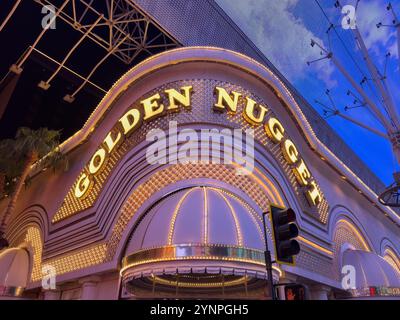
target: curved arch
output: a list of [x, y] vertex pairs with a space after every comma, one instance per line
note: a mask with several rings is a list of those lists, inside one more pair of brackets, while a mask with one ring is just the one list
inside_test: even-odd
[[[113, 173], [103, 189], [104, 194], [90, 211], [98, 213], [93, 218], [96, 223], [106, 233], [102, 234], [109, 240], [83, 251], [85, 255], [85, 266], [92, 266], [86, 260], [95, 261], [95, 264], [109, 262], [116, 266], [120, 263], [123, 250], [130, 232], [136, 222], [136, 218], [149, 208], [156, 199], [175, 191], [188, 183], [185, 179], [181, 177], [175, 182], [170, 179], [179, 176], [179, 171], [168, 171], [159, 176], [154, 173], [181, 167], [180, 165], [170, 166], [160, 166], [156, 168], [142, 165], [145, 161], [144, 155], [139, 155], [136, 149], [129, 152], [121, 163], [115, 167]], [[296, 196], [277, 165], [269, 158], [265, 158], [260, 167], [260, 172], [264, 172], [264, 176], [274, 180], [271, 182], [285, 199], [285, 204], [300, 211], [301, 209]], [[226, 180], [227, 168], [221, 170], [222, 165], [217, 165], [221, 175], [212, 176], [207, 169], [207, 181], [215, 180], [225, 184], [229, 190], [229, 183], [233, 182], [236, 190], [230, 190], [250, 201], [256, 212], [261, 212], [267, 208], [269, 201], [264, 192], [260, 193], [263, 202], [257, 201], [251, 198], [254, 190], [246, 189], [245, 185], [236, 183], [237, 176], [233, 170], [231, 181]], [[52, 259], [48, 262], [57, 265], [62, 260], [64, 265], [70, 258], [75, 266], [78, 252], [65, 255], [57, 260]], [[119, 209], [123, 207], [129, 197], [135, 190], [139, 192], [127, 209], [128, 216], [117, 213]], [[200, 175], [187, 177], [191, 179], [189, 184], [193, 186], [200, 185], [206, 181]], [[196, 170], [185, 169], [180, 171], [183, 175], [201, 170], [198, 164]], [[64, 266], [62, 269], [56, 271], [61, 274], [72, 271]], [[143, 187], [145, 183], [149, 184], [153, 190]], [[138, 148], [145, 148], [144, 141]], [[164, 180], [170, 183], [158, 185]], [[136, 212], [134, 220], [130, 215]], [[146, 180], [147, 175], [154, 178]], [[274, 172], [269, 175], [268, 169]], [[299, 218], [299, 226], [303, 222]], [[109, 212], [117, 212], [114, 215]], [[64, 238], [67, 242], [71, 240]]]
[[[118, 265], [122, 259], [125, 249], [133, 230], [144, 214], [154, 205], [156, 201], [160, 199], [160, 195], [166, 195], [179, 190], [183, 190], [187, 188], [191, 188], [183, 195], [186, 196], [200, 185], [204, 188], [216, 189], [220, 192], [231, 196], [238, 193], [241, 197], [242, 190], [237, 190], [235, 186], [229, 185], [225, 182], [222, 186], [218, 180], [206, 179], [198, 179], [196, 180], [182, 180], [179, 184], [169, 185], [157, 192], [147, 199], [145, 203], [138, 207], [135, 215], [130, 218], [121, 235], [121, 238], [115, 251], [116, 254], [112, 257], [114, 262]], [[256, 211], [253, 207], [258, 205], [251, 198], [247, 197], [247, 199], [250, 199], [250, 203], [241, 201], [242, 205], [244, 202], [248, 207], [250, 217], [259, 230], [260, 240], [264, 240], [262, 231], [259, 225], [260, 217], [256, 218], [255, 219]], [[270, 228], [267, 227], [267, 231], [270, 236], [268, 240], [272, 241]], [[130, 198], [134, 196], [133, 192], [130, 197]], [[236, 200], [241, 199], [236, 196]], [[213, 181], [219, 183], [217, 184], [213, 183]]]
[[290, 91], [282, 81], [270, 69], [258, 62], [242, 54], [228, 50], [212, 47], [187, 47], [176, 49], [150, 57], [137, 65], [120, 78], [104, 97], [86, 122], [83, 128], [61, 145], [61, 151], [67, 152], [89, 137], [91, 133], [111, 107], [126, 90], [150, 71], [160, 70], [176, 64], [197, 61], [216, 63], [223, 63], [245, 72], [262, 81], [274, 90], [275, 93], [281, 100], [296, 120], [299, 126], [302, 130], [307, 141], [313, 149], [323, 156], [328, 159], [331, 164], [346, 175], [352, 183], [361, 189], [372, 201], [376, 202], [379, 208], [384, 211], [398, 224], [400, 223], [400, 216], [396, 214], [393, 210], [381, 206], [377, 201], [377, 194], [370, 188], [348, 167], [331, 151], [323, 144], [315, 134], [310, 124]]
[[31, 282], [39, 281], [42, 277], [42, 263], [43, 243], [41, 235], [41, 231], [37, 225], [31, 225], [26, 229], [26, 233], [23, 244], [28, 244], [31, 249], [32, 257], [32, 263]]
[[383, 255], [385, 250], [385, 249], [390, 248], [396, 255], [400, 257], [400, 248], [394, 244], [391, 240], [386, 237], [383, 237], [380, 243], [380, 255]]
[[393, 243], [388, 239], [387, 238], [383, 238], [381, 242], [380, 254], [398, 273], [400, 277], [400, 255]]
[[42, 278], [42, 261], [43, 245], [48, 235], [48, 217], [46, 209], [41, 204], [35, 204], [26, 208], [21, 212], [15, 215], [12, 220], [11, 220], [7, 230], [7, 234], [11, 246], [16, 247], [24, 247], [28, 249], [31, 262], [31, 273], [30, 283], [38, 281]]
[[[194, 179], [204, 177], [236, 186], [256, 203], [262, 211], [267, 209], [270, 200], [271, 190], [266, 194], [267, 186], [265, 182], [263, 188], [255, 183], [253, 185], [246, 183], [255, 177], [252, 175], [246, 176], [242, 181], [238, 181], [236, 173], [233, 168], [223, 165], [183, 165], [179, 164], [175, 165], [152, 166], [139, 174], [136, 173], [138, 169], [145, 169], [140, 165], [146, 161], [144, 157], [138, 158], [136, 150], [132, 150], [121, 164], [117, 166], [102, 192], [106, 197], [99, 197], [102, 199], [96, 205], [95, 209], [100, 215], [105, 212], [110, 212], [111, 199], [115, 194], [119, 194], [119, 200], [115, 207], [122, 206], [131, 193], [138, 188], [142, 189], [147, 185], [152, 186], [151, 190], [146, 187], [144, 192], [148, 195], [152, 194], [156, 190], [173, 183], [175, 185], [166, 189], [171, 192], [175, 189], [179, 189], [179, 181], [189, 179]], [[269, 183], [275, 186], [272, 194], [276, 196], [283, 197], [283, 195], [292, 195], [293, 199], [292, 190], [286, 185], [284, 193], [280, 188], [281, 183], [274, 179], [279, 177], [283, 181], [282, 175], [276, 174], [278, 172], [274, 166], [274, 176], [265, 172], [262, 176], [256, 177], [260, 180], [270, 180]], [[290, 202], [287, 199], [283, 205], [287, 205]], [[132, 180], [132, 177], [138, 177], [136, 181]], [[267, 168], [263, 165], [263, 172]], [[258, 170], [259, 174], [262, 171]]]
[[[158, 166], [154, 165], [150, 168], [141, 171], [140, 175], [136, 173], [137, 168], [144, 169], [141, 164], [146, 161], [143, 154], [139, 159], [137, 156], [137, 150], [132, 150], [125, 156], [125, 160], [116, 167], [110, 178], [107, 182], [100, 196], [101, 200], [95, 207], [96, 211], [100, 214], [103, 212], [110, 212], [111, 197], [116, 194], [120, 195], [117, 207], [121, 207], [131, 193], [137, 188], [146, 183], [159, 185], [160, 181], [167, 180], [169, 184], [174, 183], [176, 187], [167, 188], [168, 192], [172, 192], [174, 188], [179, 189], [179, 181], [185, 180], [185, 176], [191, 179], [196, 179], [196, 175], [191, 174], [202, 170], [202, 165], [197, 165], [200, 169], [198, 170], [190, 165], [162, 165]], [[257, 180], [253, 187], [246, 186], [242, 181], [239, 188], [242, 197], [250, 198], [258, 204], [260, 210], [266, 210], [270, 201], [279, 197], [281, 200], [276, 204], [284, 206], [290, 206], [300, 211], [302, 210], [297, 198], [289, 184], [284, 174], [279, 170], [279, 166], [274, 163], [274, 159], [268, 154], [256, 159], [255, 174], [250, 174], [245, 178]], [[232, 181], [234, 186], [238, 186], [236, 173], [232, 170], [228, 175], [228, 166], [220, 165], [206, 165], [210, 168], [205, 176], [210, 180], [215, 179], [228, 184]], [[253, 197], [255, 189], [260, 189], [258, 192], [259, 196], [263, 194], [261, 202]], [[216, 168], [222, 168], [219, 173], [213, 171], [214, 166]], [[139, 177], [137, 181], [132, 181], [132, 177]], [[174, 171], [167, 175], [161, 172], [169, 172]], [[230, 175], [232, 177], [228, 179], [224, 179]], [[267, 187], [273, 185], [273, 189]], [[101, 196], [106, 194], [106, 198]], [[124, 182], [128, 181], [129, 185]]]
[[371, 251], [371, 250], [368, 244], [365, 240], [365, 238], [358, 228], [356, 227], [352, 221], [346, 218], [342, 218], [337, 221], [335, 229], [335, 238], [336, 236], [336, 232], [337, 232], [339, 228], [343, 228], [355, 237], [355, 244], [354, 242], [347, 242], [355, 245], [356, 242], [357, 243], [361, 245], [361, 249], [365, 250], [366, 251]]
[[352, 212], [341, 206], [336, 206], [331, 218], [330, 229], [330, 235], [333, 246], [333, 254], [332, 273], [338, 282], [341, 274], [342, 261], [343, 255], [347, 250], [361, 250], [371, 252], [373, 248], [367, 239], [360, 223], [357, 224], [357, 221]]
[[170, 224], [169, 228], [168, 237], [168, 245], [172, 245], [173, 240], [173, 236], [175, 228], [175, 224], [177, 217], [179, 213], [180, 208], [183, 202], [189, 194], [193, 191], [197, 189], [198, 188], [191, 188], [193, 189], [189, 189], [182, 197], [179, 201], [177, 205], [174, 210]]
[[[121, 176], [128, 180], [130, 175], [134, 175], [134, 173], [129, 173], [132, 169], [137, 167], [137, 159], [134, 161], [127, 156], [128, 160], [124, 163], [123, 168], [119, 168], [117, 174], [113, 174], [112, 181], [105, 187], [103, 192], [107, 194], [121, 194], [114, 187], [119, 188], [124, 195], [120, 203], [121, 209], [116, 217], [117, 221], [113, 223], [119, 226], [119, 234], [111, 234], [112, 243], [116, 243], [121, 241], [125, 243], [124, 239], [128, 236], [127, 229], [134, 227], [129, 225], [135, 211], [137, 211], [137, 215], [151, 205], [150, 200], [154, 194], [147, 189], [146, 185], [150, 185], [154, 187], [164, 180], [169, 181], [167, 185], [162, 183], [155, 190], [165, 190], [161, 194], [169, 193], [181, 188], [178, 182], [181, 181], [185, 183], [185, 175], [201, 170], [201, 164], [191, 168], [187, 166], [184, 171], [174, 171], [177, 168], [181, 167], [181, 164], [161, 167], [152, 170], [153, 174], [150, 179], [146, 180], [141, 183], [135, 183], [136, 188], [132, 188], [124, 189], [119, 178]], [[228, 181], [225, 179], [228, 173], [222, 165], [218, 165], [219, 171], [218, 175], [213, 177], [212, 170], [207, 170], [207, 180], [214, 179], [227, 183], [242, 190], [240, 193], [244, 191], [254, 204], [258, 206], [260, 212], [267, 209], [269, 201], [264, 195], [261, 202], [256, 199], [252, 198], [253, 192], [244, 185], [237, 185], [235, 181], [237, 177], [233, 172], [233, 180]], [[124, 204], [127, 200], [135, 192], [139, 194], [135, 198], [135, 203], [125, 213], [129, 215], [124, 217]], [[299, 204], [295, 201], [296, 197], [292, 194], [292, 190], [288, 187], [284, 192], [280, 190], [279, 196], [288, 195], [293, 195], [292, 201], [293, 206], [299, 209]], [[121, 248], [119, 243], [117, 247], [110, 252], [116, 262], [120, 260], [118, 256], [121, 254], [121, 251], [125, 244]], [[274, 184], [276, 192], [280, 188], [280, 184], [275, 182]], [[146, 200], [142, 202], [140, 194], [146, 194]], [[124, 221], [124, 227], [119, 223], [118, 220]], [[101, 211], [108, 212], [109, 210], [104, 207]], [[170, 180], [174, 177], [179, 177], [176, 181]], [[162, 174], [165, 170], [169, 174]], [[102, 200], [109, 204], [110, 201]], [[266, 174], [262, 178], [267, 179]], [[173, 172], [168, 172], [171, 168]], [[197, 184], [191, 184], [193, 187]], [[172, 184], [172, 187], [167, 187]], [[157, 197], [153, 200], [154, 202]], [[193, 179], [194, 177], [189, 178]]]
[[[237, 235], [238, 245], [241, 246], [243, 245], [243, 238], [241, 229], [240, 224], [238, 220], [237, 215], [234, 209], [226, 197], [223, 193], [223, 192], [217, 189], [211, 189], [214, 190], [221, 196], [228, 207], [229, 207], [232, 217], [234, 220], [236, 232]], [[251, 213], [249, 211], [249, 216], [252, 217]], [[252, 220], [253, 222], [254, 224], [254, 220]]]
[[332, 242], [334, 238], [334, 233], [337, 226], [338, 220], [344, 220], [343, 224], [347, 224], [347, 227], [353, 232], [355, 236], [360, 242], [367, 251], [374, 251], [372, 243], [366, 234], [368, 234], [362, 224], [357, 217], [351, 210], [346, 207], [342, 205], [335, 205], [331, 210], [329, 215], [328, 228], [328, 234]]
[[30, 248], [26, 245], [22, 245], [17, 247], [7, 248], [0, 251], [0, 288], [1, 286], [0, 296], [6, 296], [20, 297], [28, 285], [32, 268]]
[[48, 214], [46, 210], [42, 205], [38, 204], [34, 204], [26, 208], [22, 211], [14, 216], [9, 225], [7, 231], [7, 235], [9, 239], [10, 244], [14, 244], [15, 241], [18, 240], [28, 227], [32, 225], [36, 225], [39, 229], [41, 233], [41, 237], [45, 242], [48, 235], [49, 229], [49, 225]]
[[400, 260], [398, 256], [390, 249], [386, 249], [383, 258], [384, 259], [392, 266], [394, 270], [396, 270], [399, 276], [400, 276]]
[[19, 230], [19, 236], [13, 240], [12, 246], [26, 249], [29, 254], [30, 266], [30, 275], [29, 284], [39, 281], [42, 277], [42, 263], [43, 243], [42, 232], [39, 225], [34, 222], [29, 222], [23, 229]]
[[[86, 197], [82, 203], [75, 196], [71, 196], [71, 190], [67, 194], [65, 202], [73, 204], [80, 208], [78, 212], [82, 212], [94, 206], [98, 206], [96, 199], [106, 192], [107, 187], [113, 176], [118, 175], [118, 171], [125, 169], [125, 163], [132, 161], [135, 157], [136, 166], [142, 166], [141, 176], [145, 172], [151, 172], [159, 169], [160, 165], [154, 164], [150, 167], [144, 154], [142, 154], [151, 143], [143, 140], [138, 143], [132, 151], [128, 152], [117, 162], [123, 162], [123, 165], [118, 164], [115, 168], [114, 166], [107, 168], [107, 178], [100, 183], [94, 192], [96, 194], [88, 201]], [[283, 193], [278, 191], [274, 183], [271, 183], [268, 179], [264, 177], [262, 172], [256, 167], [254, 172], [249, 172], [248, 176], [251, 176], [265, 192], [270, 200], [279, 205], [284, 205], [284, 200]], [[55, 214], [51, 221], [54, 222], [61, 223], [63, 219], [75, 216], [76, 211], [70, 212], [62, 206]], [[219, 152], [220, 146], [211, 145], [209, 152]], [[172, 150], [168, 152], [170, 157], [174, 157], [179, 154], [177, 150]], [[262, 168], [263, 164], [255, 158], [255, 162]], [[224, 158], [216, 157], [220, 163], [224, 163]], [[273, 163], [274, 168], [277, 168], [276, 159], [273, 159]], [[278, 172], [280, 177], [284, 176], [284, 174], [278, 170], [274, 170]], [[288, 185], [287, 179], [283, 178], [285, 181], [285, 185]], [[257, 143], [256, 145], [258, 149], [261, 145]], [[217, 125], [209, 123], [210, 126], [215, 126]], [[233, 163], [234, 166], [238, 167], [238, 164]], [[182, 129], [185, 128], [185, 125], [181, 125]], [[165, 138], [169, 139], [168, 133]], [[191, 126], [191, 128], [195, 128], [197, 126]], [[268, 163], [272, 160], [268, 158]], [[237, 150], [238, 152], [242, 152], [242, 150]], [[164, 150], [161, 148], [160, 152]], [[263, 154], [261, 152], [257, 154]]]

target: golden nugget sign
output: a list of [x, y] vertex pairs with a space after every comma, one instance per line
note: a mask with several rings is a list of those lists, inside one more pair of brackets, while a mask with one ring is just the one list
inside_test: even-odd
[[[157, 117], [164, 115], [169, 112], [178, 112], [180, 107], [191, 109], [191, 104], [192, 86], [183, 86], [178, 91], [174, 89], [167, 89], [153, 95], [139, 102], [142, 108], [131, 108], [120, 118], [116, 126], [117, 130], [110, 131], [99, 148], [92, 156], [88, 164], [76, 183], [74, 190], [75, 197], [80, 198], [84, 197], [94, 182], [93, 176], [100, 173], [105, 163], [107, 158], [118, 146], [122, 140], [140, 127], [142, 121], [149, 121]], [[321, 200], [321, 195], [318, 189], [317, 185], [304, 161], [301, 157], [295, 144], [289, 138], [285, 137], [285, 130], [283, 126], [277, 118], [273, 117], [266, 119], [268, 108], [260, 104], [248, 97], [244, 97], [241, 93], [233, 91], [227, 92], [223, 87], [215, 87], [215, 93], [216, 99], [212, 109], [218, 112], [222, 112], [237, 113], [238, 109], [239, 99], [244, 99], [244, 106], [242, 113], [245, 120], [252, 126], [258, 126], [262, 125], [266, 134], [273, 143], [280, 144], [285, 159], [292, 168], [298, 182], [302, 186], [307, 187], [306, 196], [311, 205], [317, 205]], [[161, 94], [165, 97], [168, 105], [161, 103], [162, 98]]]

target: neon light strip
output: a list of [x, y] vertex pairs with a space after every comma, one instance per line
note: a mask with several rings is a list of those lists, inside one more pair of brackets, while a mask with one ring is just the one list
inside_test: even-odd
[[327, 254], [331, 256], [333, 256], [333, 252], [330, 250], [323, 247], [312, 241], [301, 236], [298, 236], [297, 239], [306, 244], [313, 247], [314, 248]]
[[210, 287], [217, 288], [225, 286], [233, 286], [242, 284], [249, 280], [247, 276], [240, 277], [239, 279], [232, 280], [225, 282], [210, 282], [206, 283], [196, 282], [178, 282], [177, 284], [177, 281], [167, 280], [157, 276], [153, 276], [152, 278], [154, 279], [156, 283], [158, 283], [175, 287], [176, 285], [183, 288], [187, 287], [212, 288]]
[[[202, 57], [196, 56], [190, 58], [186, 57], [178, 57], [174, 59], [170, 58], [167, 63], [161, 63], [157, 66], [153, 65], [154, 61], [165, 55], [166, 53], [151, 56], [132, 68], [115, 82], [112, 87], [103, 98], [84, 124], [83, 128], [78, 131], [59, 146], [63, 152], [67, 152], [77, 146], [81, 142], [87, 139], [97, 123], [115, 99], [117, 97], [129, 87], [128, 83], [133, 83], [146, 74], [162, 69], [171, 65], [175, 65], [179, 63], [201, 61], [227, 64], [248, 72], [254, 76], [260, 78], [265, 82], [273, 86], [275, 93], [279, 98], [283, 98], [281, 92], [285, 93], [285, 98], [291, 102], [284, 101], [287, 106], [293, 105], [296, 108], [289, 108], [290, 110], [295, 109], [293, 113], [295, 117], [300, 118], [298, 122], [305, 131], [311, 134], [312, 139], [305, 135], [307, 139], [315, 151], [320, 151], [334, 160], [333, 162], [339, 163], [342, 168], [366, 190], [382, 211], [388, 212], [392, 219], [400, 225], [400, 218], [395, 211], [379, 204], [377, 194], [368, 186], [348, 167], [327, 147], [321, 142], [314, 132], [310, 124], [288, 88], [270, 69], [259, 62], [243, 54], [227, 49], [221, 49], [213, 47], [202, 46], [198, 48], [212, 52], [224, 53], [225, 58], [219, 57], [204, 57], [204, 52]], [[253, 66], [246, 66], [227, 60], [229, 55], [237, 58], [239, 57], [247, 62], [255, 65], [270, 76], [270, 79], [264, 76], [259, 75]], [[185, 47], [168, 51], [168, 54], [177, 54], [187, 51], [193, 51], [193, 47]], [[335, 168], [340, 169], [337, 164], [332, 164]], [[130, 78], [134, 72], [136, 73], [134, 77]], [[198, 55], [200, 53], [194, 52]], [[318, 147], [322, 147], [322, 150]]]
[[193, 188], [193, 189], [188, 190], [182, 197], [179, 201], [174, 210], [174, 211], [170, 224], [168, 235], [168, 245], [172, 245], [173, 237], [175, 226], [175, 224], [179, 210], [183, 202], [188, 195], [197, 188]]
[[237, 215], [234, 209], [225, 196], [219, 190], [215, 190], [224, 200], [225, 202], [228, 206], [235, 223], [235, 227], [237, 236], [238, 245], [241, 246], [243, 245], [243, 239], [241, 230]]
[[348, 221], [344, 219], [340, 219], [339, 221], [338, 219], [337, 225], [338, 223], [342, 223], [344, 224], [351, 229], [352, 232], [354, 232], [358, 239], [362, 244], [363, 245], [365, 250], [370, 251], [371, 251], [369, 246], [364, 239], [364, 238], [360, 232], [355, 228], [353, 224], [352, 224]]
[[206, 244], [208, 243], [208, 207], [207, 192], [205, 187], [203, 187], [204, 199], [204, 211], [203, 220], [204, 230], [203, 239], [203, 243]]
[[256, 214], [252, 208], [245, 202], [240, 198], [237, 196], [226, 191], [226, 190], [209, 187], [209, 189], [216, 190], [225, 194], [233, 198], [237, 201], [241, 203], [247, 210], [246, 212], [248, 213], [257, 229], [261, 240], [263, 243], [264, 239], [264, 236], [262, 230], [260, 226], [257, 222], [257, 218], [262, 224], [262, 218]]

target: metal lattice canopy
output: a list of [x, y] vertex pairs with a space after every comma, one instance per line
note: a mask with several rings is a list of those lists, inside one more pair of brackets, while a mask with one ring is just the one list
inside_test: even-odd
[[[98, 1], [90, 0], [86, 1], [82, 0], [66, 0], [62, 2], [55, 0], [34, 0], [39, 4], [45, 6], [54, 6], [56, 15], [70, 25], [84, 36], [93, 41], [100, 46], [129, 65], [137, 55], [143, 50], [152, 55], [153, 49], [160, 48], [166, 49], [177, 46], [176, 42], [157, 26], [135, 5], [133, 1], [125, 0], [108, 0]], [[158, 31], [150, 33], [150, 29]]]
[[0, 138], [8, 138], [14, 135], [18, 127], [24, 126], [33, 127], [46, 127], [57, 130], [62, 130], [62, 140], [67, 138], [81, 128], [85, 120], [115, 81], [136, 64], [152, 55], [180, 46], [180, 43], [132, 0], [10, 0], [2, 1], [0, 13], [0, 41], [6, 45], [2, 49], [2, 64], [0, 70]]
[[[324, 104], [317, 100], [315, 102], [322, 105], [325, 117], [338, 116], [359, 126], [387, 140], [391, 143], [394, 156], [399, 166], [400, 164], [400, 114], [397, 102], [393, 99], [393, 95], [387, 83], [386, 68], [382, 73], [379, 69], [372, 58], [361, 33], [358, 27], [354, 16], [352, 19], [348, 18], [347, 23], [356, 45], [362, 56], [364, 64], [369, 73], [365, 73], [351, 54], [349, 54], [354, 64], [359, 70], [363, 76], [362, 82], [358, 82], [337, 57], [329, 42], [329, 48], [326, 48], [315, 40], [311, 39], [311, 46], [320, 49], [321, 58], [306, 63], [309, 64], [323, 60], [330, 60], [355, 91], [356, 95], [352, 90], [348, 90], [347, 95], [354, 99], [353, 107], [345, 107], [345, 111], [354, 108], [362, 108], [368, 110], [382, 127], [384, 130], [371, 127], [359, 120], [345, 114], [336, 107], [327, 89], [326, 93], [330, 101], [329, 105]], [[395, 172], [394, 176], [395, 180], [394, 184], [389, 186], [378, 198], [381, 203], [390, 207], [399, 207], [400, 179], [400, 172]], [[392, 23], [388, 25], [381, 23], [376, 24], [376, 28], [389, 27], [396, 31], [397, 38], [397, 46], [398, 54], [400, 54], [400, 21], [391, 3], [386, 6], [387, 11], [392, 15]], [[334, 26], [330, 20], [319, 0], [315, 1], [327, 19], [330, 25], [327, 31], [327, 36], [333, 31], [349, 53], [348, 49]], [[334, 6], [344, 12], [344, 8], [341, 1], [337, 0]], [[355, 12], [357, 12], [360, 0], [356, 0]], [[387, 53], [385, 58], [388, 59], [391, 53]], [[366, 84], [369, 92], [362, 86]], [[372, 95], [375, 94], [376, 98]]]
[[384, 205], [386, 206], [393, 207], [397, 208], [400, 207], [400, 186], [396, 183], [392, 184], [394, 185], [388, 187], [384, 192], [379, 195], [379, 202]]
[[[90, 84], [104, 92], [106, 91], [101, 86], [91, 82], [91, 78], [98, 68], [112, 55], [128, 65], [132, 63], [138, 55], [145, 53], [150, 55], [179, 46], [178, 42], [165, 32], [132, 1], [128, 0], [105, 0], [101, 1], [87, 0], [33, 0], [53, 14], [46, 27], [42, 30], [33, 43], [22, 55], [15, 64], [11, 66], [10, 71], [16, 74], [20, 74], [25, 63], [33, 52], [40, 54], [58, 65], [56, 69], [48, 79], [44, 79], [37, 85], [45, 91], [50, 87], [53, 80], [62, 69], [72, 72], [83, 80], [74, 92], [65, 95], [64, 100], [68, 102], [73, 102], [76, 96], [86, 84]], [[51, 24], [60, 19], [81, 34], [79, 38], [69, 50], [61, 62], [41, 51], [37, 47], [42, 38], [50, 28]], [[92, 68], [88, 75], [81, 75], [79, 71], [73, 71], [65, 66], [72, 54], [86, 41], [90, 41], [104, 50], [104, 55]], [[22, 2], [17, 0], [12, 9], [0, 27], [0, 32]]]

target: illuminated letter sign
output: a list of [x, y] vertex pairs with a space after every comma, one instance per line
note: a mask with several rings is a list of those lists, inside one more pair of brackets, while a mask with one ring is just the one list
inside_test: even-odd
[[217, 97], [217, 101], [214, 105], [214, 110], [217, 111], [223, 111], [226, 107], [228, 108], [228, 112], [232, 113], [236, 113], [237, 109], [238, 101], [241, 94], [232, 90], [231, 95], [227, 93], [227, 92], [224, 88], [216, 86], [214, 91]]
[[246, 98], [247, 101], [246, 106], [243, 115], [247, 122], [254, 126], [259, 125], [262, 123], [268, 110], [265, 106], [259, 105], [256, 107], [257, 105], [255, 101], [247, 97]]
[[181, 105], [185, 107], [190, 108], [191, 106], [191, 91], [193, 87], [191, 86], [185, 86], [180, 89], [184, 91], [183, 95], [174, 89], [168, 89], [164, 91], [164, 92], [168, 95], [169, 105], [166, 110], [173, 111], [179, 111], [178, 107]]
[[[167, 111], [176, 112], [180, 112], [179, 107], [191, 108], [191, 98], [193, 86], [183, 86], [179, 90], [173, 89], [167, 89], [140, 101], [141, 109], [133, 108], [127, 110], [114, 127], [106, 136], [103, 142], [92, 156], [76, 183], [74, 189], [74, 194], [76, 198], [82, 198], [88, 191], [92, 183], [94, 183], [93, 176], [99, 174], [103, 169], [108, 158], [118, 147], [120, 143], [126, 137], [139, 128], [143, 120], [148, 121], [159, 116], [165, 115]], [[280, 144], [281, 149], [284, 159], [292, 168], [292, 170], [299, 184], [308, 189], [305, 193], [306, 197], [311, 205], [317, 205], [321, 200], [321, 196], [318, 187], [304, 161], [301, 157], [296, 146], [292, 140], [286, 137], [285, 129], [279, 120], [273, 116], [267, 117], [268, 108], [258, 103], [254, 100], [235, 91], [228, 91], [222, 87], [216, 86], [214, 90], [215, 102], [212, 107], [216, 111], [222, 112], [225, 111], [231, 114], [236, 114], [239, 105], [243, 106], [242, 114], [244, 119], [252, 126], [262, 125], [267, 136], [273, 143]], [[168, 100], [168, 105], [164, 106], [162, 96], [163, 94], [166, 102]]]
[[264, 126], [265, 131], [268, 136], [273, 142], [278, 143], [283, 139], [284, 133], [284, 129], [282, 125], [277, 119], [272, 117], [267, 122]]

